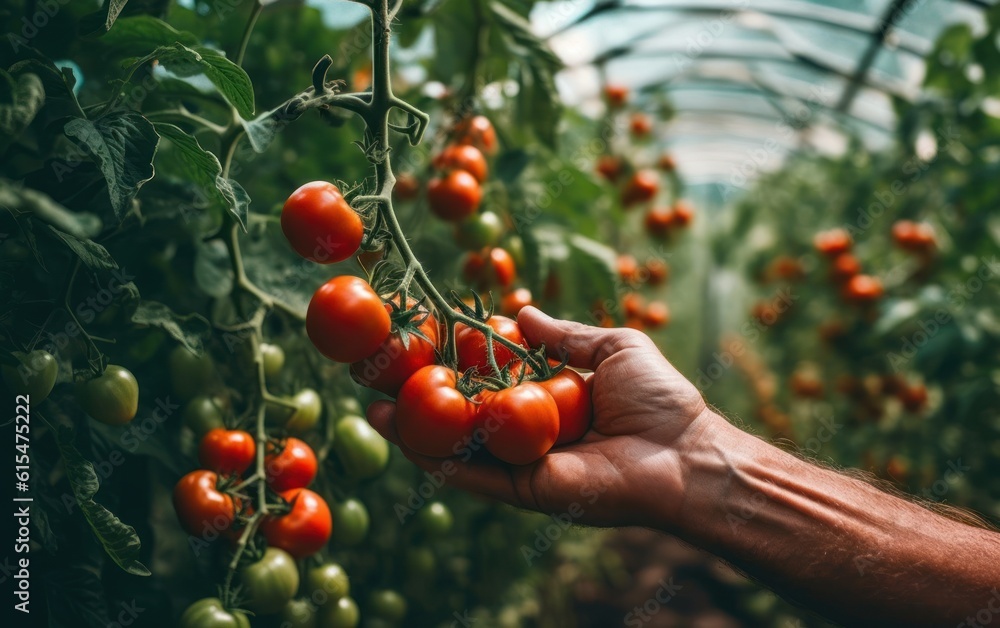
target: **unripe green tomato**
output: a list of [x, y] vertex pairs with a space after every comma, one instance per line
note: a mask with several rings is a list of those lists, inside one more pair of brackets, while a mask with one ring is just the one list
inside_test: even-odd
[[283, 550], [269, 546], [260, 560], [242, 567], [240, 578], [244, 588], [247, 608], [257, 613], [265, 614], [279, 612], [294, 597], [299, 585], [299, 573], [294, 558]]
[[460, 246], [468, 250], [478, 250], [496, 245], [504, 234], [505, 228], [502, 220], [495, 212], [487, 211], [470, 217], [456, 225], [455, 237]]
[[390, 589], [382, 589], [373, 591], [370, 596], [369, 601], [371, 612], [376, 616], [394, 622], [399, 622], [405, 617], [407, 609], [407, 603], [405, 598], [399, 593]]
[[424, 581], [433, 577], [436, 570], [436, 558], [432, 550], [427, 547], [411, 547], [406, 550], [404, 557], [404, 563], [407, 576], [411, 582], [415, 582]]
[[521, 237], [517, 235], [510, 235], [503, 244], [503, 246], [511, 256], [513, 259], [517, 268], [521, 268], [525, 267], [525, 251], [523, 241]]
[[285, 354], [282, 348], [277, 345], [266, 343], [260, 344], [260, 351], [262, 356], [264, 373], [268, 379], [274, 379], [280, 372], [285, 362]]
[[314, 428], [322, 414], [322, 401], [318, 393], [310, 388], [303, 388], [291, 400], [297, 408], [287, 420], [284, 427], [292, 434], [302, 434]]
[[4, 365], [0, 369], [4, 381], [10, 391], [15, 395], [28, 395], [31, 403], [40, 403], [46, 399], [54, 386], [58, 372], [58, 364], [51, 354], [43, 350], [36, 350], [26, 354], [18, 352], [14, 353], [14, 357], [18, 359], [20, 364], [16, 366]]
[[194, 603], [186, 609], [180, 619], [179, 628], [250, 628], [250, 622], [248, 618], [243, 612], [226, 610], [218, 598], [205, 598]]
[[419, 511], [417, 515], [417, 523], [426, 534], [431, 537], [438, 538], [445, 536], [451, 531], [453, 524], [453, 516], [447, 506], [440, 502], [432, 502]]
[[102, 375], [76, 384], [76, 398], [86, 413], [100, 422], [110, 425], [123, 425], [129, 423], [137, 414], [139, 389], [137, 381], [132, 373], [123, 367], [116, 365], [108, 365]]
[[359, 545], [366, 537], [369, 529], [370, 521], [369, 513], [363, 503], [355, 499], [349, 499], [335, 505], [333, 514], [335, 523], [333, 537], [338, 544], [349, 547]]
[[212, 429], [225, 428], [223, 407], [220, 400], [212, 396], [206, 395], [198, 395], [189, 401], [185, 406], [182, 413], [182, 420], [184, 425], [193, 431], [199, 440], [205, 434]]
[[354, 600], [349, 597], [342, 597], [337, 602], [328, 604], [320, 609], [318, 615], [320, 628], [355, 628], [358, 624], [360, 620], [360, 614], [357, 605]]
[[214, 363], [211, 357], [207, 352], [200, 355], [195, 354], [182, 345], [173, 349], [169, 355], [168, 362], [171, 383], [174, 393], [183, 399], [189, 399], [200, 393], [209, 389], [214, 382], [215, 370]]
[[389, 456], [388, 443], [362, 418], [355, 416], [346, 416], [336, 425], [333, 449], [348, 475], [358, 479], [367, 479], [380, 475], [387, 465]]
[[316, 609], [313, 604], [307, 599], [293, 599], [288, 602], [282, 611], [281, 616], [282, 620], [281, 625], [282, 628], [316, 628], [317, 624], [316, 613]]
[[[339, 564], [330, 562], [308, 570], [306, 577], [307, 596], [321, 604], [328, 605], [350, 594], [350, 581], [346, 572]], [[315, 593], [323, 591], [327, 596], [325, 600]]]
[[346, 397], [341, 397], [336, 400], [336, 409], [339, 417], [350, 416], [358, 416], [363, 415], [363, 409], [359, 400], [355, 397], [345, 396]]

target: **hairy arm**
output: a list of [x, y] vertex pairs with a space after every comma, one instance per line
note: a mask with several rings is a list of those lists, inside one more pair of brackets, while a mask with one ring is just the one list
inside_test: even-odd
[[690, 448], [682, 457], [684, 494], [680, 509], [668, 508], [659, 527], [725, 559], [785, 597], [848, 625], [978, 626], [977, 613], [1000, 621], [1000, 535], [941, 516], [920, 506], [881, 491], [864, 482], [805, 462], [737, 429], [718, 416], [711, 416], [699, 428]]

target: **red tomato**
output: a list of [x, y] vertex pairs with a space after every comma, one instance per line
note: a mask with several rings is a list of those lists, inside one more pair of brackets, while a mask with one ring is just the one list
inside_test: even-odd
[[852, 246], [852, 240], [850, 235], [844, 229], [837, 228], [817, 233], [814, 238], [814, 246], [819, 253], [832, 258], [837, 256], [850, 250]]
[[393, 189], [393, 193], [397, 199], [405, 201], [414, 199], [420, 191], [420, 182], [414, 174], [408, 172], [404, 172], [397, 175], [397, 180]]
[[316, 476], [318, 463], [315, 454], [310, 446], [300, 439], [289, 437], [280, 445], [276, 446], [272, 443], [268, 443], [265, 459], [265, 475], [268, 483], [277, 493], [297, 488], [306, 488]]
[[633, 318], [641, 316], [645, 305], [643, 297], [638, 292], [629, 292], [622, 297], [621, 303], [626, 317]]
[[611, 155], [604, 155], [598, 158], [595, 169], [603, 178], [612, 183], [618, 180], [622, 171], [622, 164], [620, 159]]
[[623, 204], [626, 208], [636, 204], [650, 201], [655, 197], [659, 189], [659, 181], [658, 176], [655, 171], [647, 170], [640, 170], [634, 174], [623, 189], [621, 198]]
[[556, 442], [560, 432], [560, 413], [556, 402], [546, 389], [534, 382], [524, 382], [512, 388], [481, 393], [477, 422], [488, 434], [485, 443], [487, 450], [501, 460], [510, 464], [523, 465], [536, 461], [546, 454]]
[[174, 487], [173, 496], [173, 504], [183, 528], [191, 535], [200, 535], [207, 539], [229, 529], [235, 520], [235, 514], [240, 505], [240, 501], [217, 489], [218, 476], [215, 472], [206, 470], [196, 470], [182, 477]]
[[919, 223], [908, 220], [899, 220], [892, 226], [892, 235], [894, 240], [899, 247], [909, 251], [923, 251], [934, 247], [935, 243], [935, 236], [933, 227], [927, 223]]
[[667, 236], [674, 221], [674, 213], [669, 207], [652, 207], [647, 212], [644, 223], [647, 233], [652, 236], [659, 237]]
[[514, 290], [506, 294], [501, 301], [501, 312], [507, 316], [514, 317], [525, 307], [533, 304], [533, 297], [530, 290], [522, 287]]
[[694, 215], [694, 209], [686, 200], [679, 200], [674, 204], [673, 213], [673, 219], [675, 224], [682, 227], [688, 226], [692, 222]]
[[428, 185], [427, 194], [428, 201], [431, 211], [441, 219], [457, 222], [463, 220], [473, 214], [479, 206], [482, 198], [482, 190], [479, 183], [473, 175], [463, 170], [453, 170], [443, 177], [432, 179]]
[[880, 299], [883, 295], [884, 291], [880, 280], [869, 275], [859, 274], [851, 278], [844, 287], [843, 294], [846, 299], [861, 302], [872, 302]]
[[665, 303], [658, 301], [654, 301], [649, 304], [642, 315], [642, 320], [644, 324], [653, 329], [661, 327], [668, 324], [670, 320], [670, 311], [668, 307]]
[[861, 272], [861, 267], [860, 263], [855, 256], [849, 253], [843, 253], [832, 260], [831, 265], [831, 275], [834, 280], [839, 281], [845, 281]]
[[663, 261], [659, 259], [650, 257], [645, 264], [645, 268], [647, 276], [647, 283], [652, 286], [656, 286], [662, 284], [669, 276], [669, 266]]
[[199, 444], [199, 462], [203, 467], [222, 474], [241, 474], [254, 462], [256, 448], [254, 437], [246, 431], [215, 428], [206, 433]]
[[550, 394], [558, 407], [559, 419], [559, 432], [555, 445], [561, 445], [579, 440], [589, 428], [593, 417], [593, 410], [589, 386], [584, 378], [578, 372], [565, 368], [556, 375], [548, 380], [535, 382]]
[[634, 283], [638, 281], [639, 277], [639, 266], [637, 261], [633, 256], [626, 254], [618, 256], [617, 263], [617, 270], [620, 278], [627, 283]]
[[614, 107], [619, 107], [625, 104], [628, 99], [629, 94], [629, 90], [627, 87], [620, 85], [608, 84], [604, 90], [605, 96], [609, 104]]
[[[438, 340], [438, 323], [433, 315], [428, 314], [418, 328], [430, 341], [413, 334], [408, 334], [408, 347], [404, 345], [399, 331], [395, 329], [376, 351], [365, 359], [351, 364], [351, 376], [360, 384], [379, 391], [390, 396], [396, 396], [403, 384], [416, 372], [423, 367], [435, 363]], [[391, 312], [391, 304], [386, 304], [386, 309]], [[423, 313], [427, 309], [421, 308]]]
[[282, 498], [291, 505], [291, 510], [285, 514], [274, 517], [265, 518], [260, 528], [270, 546], [283, 549], [297, 559], [303, 559], [316, 553], [326, 545], [332, 532], [332, 517], [328, 506], [323, 498], [311, 490], [303, 488], [297, 488], [279, 493]]
[[914, 413], [921, 411], [926, 406], [928, 399], [928, 393], [926, 387], [922, 384], [917, 384], [910, 386], [906, 386], [897, 395], [902, 404], [907, 411]]
[[342, 261], [354, 255], [361, 243], [364, 233], [364, 225], [360, 216], [352, 209], [336, 186], [329, 182], [315, 181], [301, 186], [288, 198], [283, 207], [280, 220], [282, 230], [292, 247], [300, 256], [315, 262], [326, 264]]
[[645, 114], [637, 112], [632, 115], [630, 121], [630, 130], [633, 135], [637, 137], [644, 137], [649, 135], [653, 129], [653, 123], [650, 117]]
[[474, 430], [477, 413], [476, 405], [456, 389], [456, 373], [449, 367], [438, 365], [430, 365], [422, 368], [407, 380], [399, 392], [396, 410], [396, 427], [401, 440], [411, 449], [425, 456], [440, 457], [452, 457]]
[[309, 338], [321, 353], [332, 360], [339, 362], [355, 362], [365, 358], [375, 352], [388, 336], [391, 328], [391, 319], [381, 299], [364, 280], [353, 276], [339, 276], [330, 280], [315, 292], [308, 307], [306, 319], [306, 328]]
[[[485, 333], [458, 322], [455, 327], [456, 345], [458, 356], [458, 368], [463, 371], [475, 368], [481, 373], [490, 373]], [[500, 335], [514, 343], [527, 347], [526, 343], [519, 327], [515, 321], [500, 315], [491, 317], [486, 323], [494, 330], [494, 335]], [[493, 350], [497, 365], [501, 368], [517, 359], [516, 353], [494, 340], [493, 345]]]
[[432, 163], [435, 168], [442, 171], [463, 170], [471, 174], [479, 183], [483, 183], [488, 175], [488, 164], [482, 152], [473, 145], [452, 145], [447, 147], [438, 155], [434, 158]]
[[673, 172], [676, 168], [676, 163], [673, 157], [669, 154], [665, 154], [667, 153], [661, 155], [656, 165], [662, 170], [668, 172]]
[[487, 155], [494, 155], [498, 150], [497, 134], [489, 119], [480, 114], [464, 120], [455, 127], [454, 133], [457, 143], [473, 145]]
[[494, 285], [506, 288], [512, 284], [516, 277], [516, 267], [512, 256], [504, 249], [497, 246], [488, 250], [485, 255], [475, 252], [469, 253], [463, 268], [463, 274], [467, 281], [483, 291]]

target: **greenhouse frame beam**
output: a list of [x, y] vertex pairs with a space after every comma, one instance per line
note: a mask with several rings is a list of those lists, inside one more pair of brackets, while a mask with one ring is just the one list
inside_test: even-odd
[[[569, 24], [548, 35], [552, 37], [562, 33], [578, 25], [612, 11], [674, 11], [717, 18], [720, 14], [729, 13], [749, 14], [757, 13], [774, 17], [808, 21], [869, 36], [877, 36], [884, 22], [870, 16], [841, 9], [794, 0], [767, 1], [757, 0], [754, 7], [749, 9], [733, 8], [731, 3], [715, 0], [693, 3], [689, 0], [664, 0], [654, 5], [634, 5], [624, 4], [619, 0], [606, 0], [599, 3]], [[917, 56], [924, 56], [932, 48], [932, 42], [908, 32], [897, 32], [896, 48]]]
[[914, 0], [893, 0], [883, 15], [868, 47], [865, 51], [853, 75], [848, 81], [837, 107], [841, 111], [848, 110], [859, 90], [875, 60], [884, 47], [885, 40]]
[[[854, 74], [837, 68], [829, 64], [799, 53], [789, 51], [787, 56], [771, 54], [761, 51], [756, 52], [748, 51], [742, 54], [707, 51], [690, 61], [695, 64], [710, 60], [732, 61], [744, 65], [754, 62], [780, 63], [798, 66], [803, 65], [819, 72], [848, 80], [853, 78]], [[897, 86], [888, 81], [874, 79], [866, 73], [861, 79], [861, 84], [871, 89], [912, 101], [915, 95], [908, 93], [906, 85], [900, 82]], [[588, 64], [598, 65], [622, 56], [659, 58], [664, 51], [653, 53], [618, 49], [621, 54], [606, 53]], [[667, 83], [680, 73], [667, 77], [662, 83]]]
[[673, 85], [682, 85], [686, 83], [702, 83], [702, 86], [694, 85], [677, 89], [671, 89], [671, 91], [703, 90], [708, 92], [721, 93], [736, 91], [731, 89], [725, 89], [724, 86], [735, 86], [745, 88], [741, 90], [750, 93], [758, 93], [765, 97], [778, 112], [780, 117], [786, 119], [791, 117], [776, 103], [771, 102], [771, 98], [793, 98], [807, 106], [819, 109], [839, 117], [845, 117], [884, 133], [892, 134], [892, 129], [876, 122], [856, 115], [846, 111], [840, 111], [834, 106], [804, 96], [782, 91], [761, 82], [741, 80], [737, 78], [714, 77], [710, 78], [691, 77], [680, 81]]

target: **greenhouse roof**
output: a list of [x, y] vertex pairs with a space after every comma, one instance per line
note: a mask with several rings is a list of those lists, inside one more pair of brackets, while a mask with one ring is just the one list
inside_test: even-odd
[[596, 116], [602, 113], [601, 84], [612, 81], [631, 88], [638, 106], [653, 111], [661, 101], [668, 101], [676, 113], [670, 123], [661, 127], [657, 140], [666, 149], [683, 155], [677, 165], [691, 183], [733, 182], [780, 165], [788, 153], [803, 150], [837, 153], [847, 148], [849, 136], [856, 136], [873, 148], [887, 145], [896, 123], [891, 98], [919, 99], [924, 75], [924, 60], [938, 34], [949, 25], [964, 21], [980, 32], [985, 24], [982, 11], [994, 3], [977, 0], [568, 0], [538, 4], [532, 15], [534, 26], [566, 64], [557, 81], [564, 101]]

